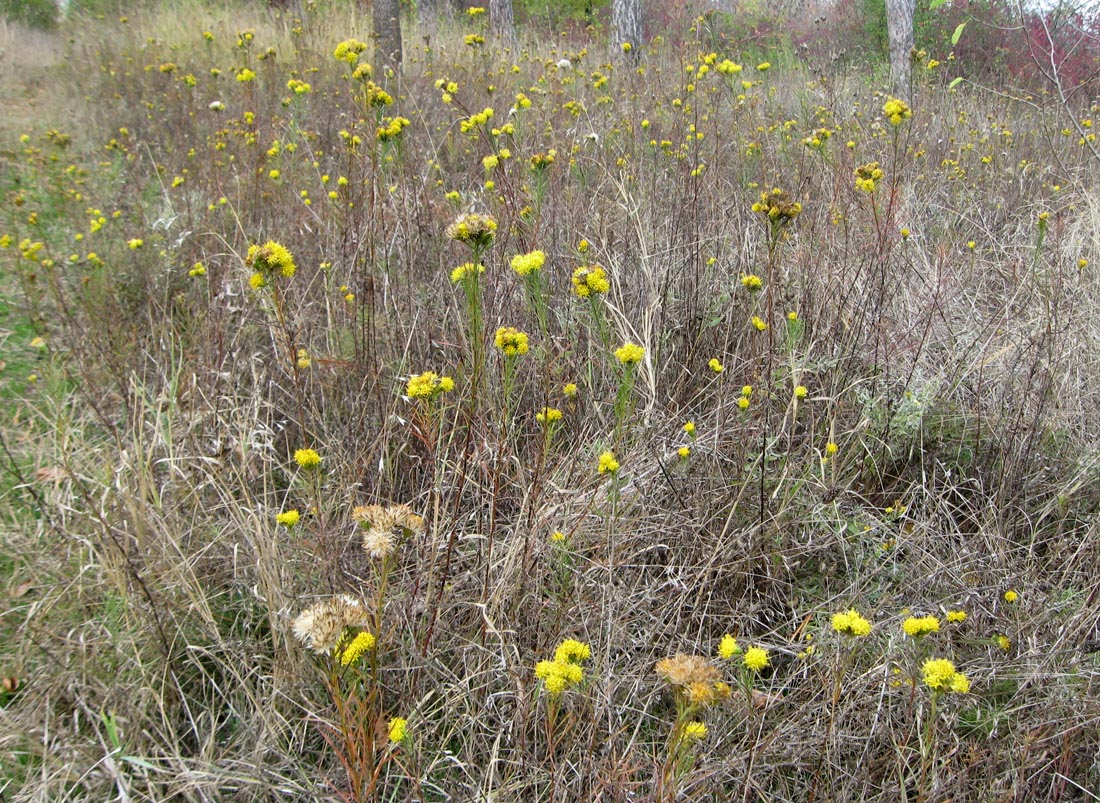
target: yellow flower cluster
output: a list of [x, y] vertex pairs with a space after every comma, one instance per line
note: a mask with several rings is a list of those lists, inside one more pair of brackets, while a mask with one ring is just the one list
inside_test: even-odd
[[300, 521], [300, 512], [296, 509], [292, 509], [276, 515], [276, 522], [287, 527], [293, 527]]
[[753, 204], [752, 211], [757, 213], [766, 215], [773, 224], [780, 225], [788, 223], [800, 214], [803, 206], [797, 201], [792, 201], [784, 191], [778, 188], [774, 188], [770, 191], [763, 191], [759, 201]]
[[321, 457], [318, 452], [310, 448], [304, 448], [295, 450], [294, 457], [295, 462], [303, 469], [309, 470], [318, 467], [321, 462]]
[[544, 407], [540, 412], [536, 413], [536, 421], [540, 424], [546, 425], [545, 424], [557, 422], [562, 419], [562, 412], [560, 409], [549, 407]]
[[946, 621], [949, 623], [961, 623], [967, 618], [967, 614], [961, 610], [949, 610], [946, 615]]
[[521, 276], [527, 276], [540, 269], [544, 266], [546, 257], [544, 252], [536, 250], [526, 254], [514, 256], [511, 261], [512, 268]]
[[530, 157], [529, 163], [532, 169], [536, 171], [541, 171], [550, 167], [553, 163], [556, 157], [557, 153], [555, 149], [551, 149], [545, 153], [538, 153]]
[[407, 737], [407, 721], [405, 718], [395, 717], [390, 720], [388, 726], [388, 737], [391, 742], [396, 743], [400, 743], [405, 741]]
[[769, 657], [768, 650], [760, 647], [749, 647], [745, 652], [743, 659], [744, 666], [753, 671], [759, 672], [769, 665]]
[[722, 373], [725, 369], [723, 364], [716, 358], [711, 358], [708, 362], [708, 366], [714, 373], [718, 374]]
[[349, 666], [358, 662], [361, 657], [375, 646], [376, 640], [372, 634], [366, 631], [361, 631], [344, 647], [340, 654], [340, 661], [343, 666]]
[[832, 137], [833, 132], [826, 128], [818, 128], [809, 136], [805, 137], [802, 141], [805, 146], [809, 148], [818, 150], [822, 149], [827, 142]]
[[904, 620], [902, 627], [904, 632], [911, 637], [915, 638], [924, 635], [939, 631], [940, 625], [938, 618], [933, 616], [927, 616], [923, 617], [909, 617]]
[[645, 355], [645, 351], [643, 347], [632, 342], [628, 342], [615, 350], [614, 354], [621, 364], [626, 365], [635, 365], [641, 361]]
[[467, 213], [460, 216], [447, 227], [445, 233], [448, 238], [460, 242], [466, 242], [478, 246], [486, 246], [491, 243], [497, 229], [497, 221], [490, 216], [473, 213]]
[[461, 121], [460, 128], [463, 133], [470, 132], [478, 126], [486, 124], [494, 115], [494, 110], [490, 107], [486, 107], [483, 111], [476, 113]]
[[582, 642], [572, 639], [565, 639], [556, 648], [553, 660], [544, 660], [537, 663], [535, 669], [535, 676], [542, 681], [551, 696], [556, 697], [570, 687], [579, 685], [583, 680], [583, 668], [580, 663], [590, 658], [590, 648]]
[[869, 635], [871, 631], [871, 623], [852, 608], [847, 611], [834, 614], [832, 618], [832, 627], [838, 633], [855, 637], [863, 637]]
[[619, 470], [620, 465], [612, 451], [608, 450], [603, 452], [599, 457], [597, 470], [599, 474], [614, 474]]
[[912, 112], [909, 106], [903, 101], [896, 98], [890, 97], [883, 106], [883, 114], [893, 126], [899, 126], [904, 120], [908, 119], [912, 116]]
[[683, 741], [688, 742], [698, 741], [704, 739], [708, 733], [708, 729], [704, 723], [697, 721], [689, 721], [683, 724], [680, 733], [680, 737]]
[[871, 162], [855, 168], [854, 175], [856, 188], [868, 193], [873, 193], [876, 187], [876, 183], [884, 177], [884, 172], [880, 167], [878, 162]]
[[292, 255], [286, 247], [275, 241], [269, 241], [263, 245], [251, 245], [247, 253], [246, 263], [255, 271], [265, 277], [278, 273], [287, 278], [294, 276], [296, 268]]
[[336, 46], [333, 55], [336, 60], [350, 64], [357, 64], [360, 54], [367, 50], [367, 46], [364, 42], [354, 39], [349, 39], [341, 42]]
[[748, 290], [749, 293], [756, 293], [763, 285], [763, 279], [762, 279], [754, 273], [741, 273], [741, 286]]
[[392, 118], [386, 117], [381, 120], [382, 124], [376, 129], [376, 138], [382, 142], [388, 142], [400, 136], [404, 129], [410, 125], [410, 121], [406, 118], [398, 116]]
[[453, 269], [450, 275], [451, 281], [456, 284], [468, 279], [472, 279], [485, 272], [485, 265], [479, 264], [475, 267], [473, 263], [467, 262]]
[[729, 660], [735, 655], [742, 652], [735, 638], [731, 635], [727, 633], [721, 638], [717, 651], [719, 656], [725, 660]]
[[572, 275], [573, 292], [579, 297], [588, 298], [594, 295], [607, 293], [611, 287], [605, 270], [601, 266], [595, 265], [590, 266], [586, 265], [575, 269]]
[[438, 375], [434, 372], [429, 371], [410, 377], [405, 393], [411, 398], [431, 398], [445, 392], [451, 392], [454, 388], [454, 380], [450, 377]]
[[495, 341], [496, 347], [502, 351], [505, 356], [512, 357], [525, 355], [529, 352], [528, 335], [512, 327], [501, 327], [496, 330]]
[[726, 59], [716, 65], [715, 69], [721, 74], [726, 75], [733, 75], [741, 72], [743, 68], [742, 65], [735, 63], [728, 59]]
[[964, 674], [957, 671], [953, 663], [947, 659], [931, 659], [924, 662], [922, 666], [922, 679], [927, 686], [937, 692], [948, 691], [958, 693], [968, 693], [971, 684]]
[[392, 96], [381, 87], [372, 81], [367, 81], [364, 91], [365, 95], [365, 101], [368, 107], [379, 108], [393, 104], [394, 100]]

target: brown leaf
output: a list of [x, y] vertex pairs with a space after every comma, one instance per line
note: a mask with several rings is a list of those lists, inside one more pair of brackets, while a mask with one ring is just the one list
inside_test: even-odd
[[34, 583], [31, 581], [27, 581], [17, 585], [10, 589], [9, 593], [9, 597], [13, 599], [19, 598], [25, 595], [34, 587]]
[[754, 689], [752, 692], [753, 706], [758, 709], [765, 710], [782, 701], [782, 696], [770, 694]]
[[59, 466], [45, 466], [38, 469], [34, 472], [35, 479], [42, 482], [47, 482], [49, 481], [58, 482], [66, 478], [67, 474], [66, 470]]

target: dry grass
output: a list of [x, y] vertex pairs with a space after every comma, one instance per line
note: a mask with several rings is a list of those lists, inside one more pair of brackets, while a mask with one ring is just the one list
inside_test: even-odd
[[[21, 686], [0, 696], [0, 800], [347, 799], [357, 773], [379, 770], [372, 796], [387, 800], [1095, 800], [1100, 787], [1096, 535], [1099, 422], [1091, 409], [1100, 352], [1100, 198], [1088, 152], [1060, 134], [1063, 110], [919, 86], [912, 120], [895, 129], [880, 114], [885, 97], [853, 74], [813, 81], [792, 65], [692, 78], [702, 54], [655, 44], [636, 64], [609, 63], [599, 41], [530, 42], [514, 55], [466, 49], [460, 29], [437, 31], [400, 77], [376, 75], [410, 125], [396, 146], [375, 142], [376, 111], [363, 109], [333, 47], [367, 26], [344, 5], [295, 23], [262, 8], [195, 6], [188, 16], [150, 5], [123, 23], [77, 19], [64, 60], [45, 72], [35, 118], [0, 142], [5, 276], [21, 316], [4, 341], [4, 492], [0, 672]], [[351, 687], [295, 641], [290, 624], [304, 607], [344, 592], [366, 599], [378, 645]], [[675, 652], [713, 656], [723, 633], [770, 651], [770, 666], [756, 675], [714, 658], [733, 689], [728, 701], [685, 713], [653, 668]], [[478, 370], [466, 296], [447, 277], [471, 252], [443, 231], [467, 210], [492, 214], [500, 224], [478, 290], [489, 344]], [[408, 502], [427, 522], [383, 566], [361, 550], [353, 507]], [[583, 683], [553, 700], [533, 672], [566, 636], [591, 645]], [[296, 274], [252, 291], [245, 252], [272, 238], [294, 253]], [[547, 253], [545, 332], [509, 260], [536, 248]], [[950, 657], [972, 682], [971, 693], [933, 699], [918, 670], [928, 656]], [[574, 266], [600, 263], [611, 281], [598, 313], [570, 292]], [[775, 185], [804, 205], [790, 226], [771, 228], [750, 206]], [[408, 376], [429, 370], [455, 377], [456, 389], [431, 405], [405, 396]], [[628, 339], [645, 347], [623, 415], [613, 409], [624, 371], [609, 352]], [[490, 342], [498, 325], [526, 330], [532, 347], [510, 373]], [[968, 616], [915, 644], [899, 626], [908, 613], [942, 615], [950, 609]], [[830, 615], [854, 606], [873, 622], [871, 636], [849, 643], [830, 630]], [[853, 168], [874, 160], [887, 172], [873, 199], [853, 188]], [[687, 714], [707, 724], [708, 737], [685, 747], [673, 735]], [[548, 405], [565, 413], [549, 447], [534, 413]], [[308, 445], [323, 456], [320, 471], [298, 469], [292, 453]], [[463, 134], [458, 121], [491, 105], [491, 125]], [[410, 740], [387, 745], [386, 723], [407, 717]], [[553, 148], [558, 155], [541, 183], [528, 159]], [[822, 126], [834, 132], [821, 154], [800, 141]], [[615, 479], [595, 471], [605, 448], [622, 463]], [[504, 146], [513, 156], [488, 173], [481, 160]], [[441, 101], [438, 78], [460, 85], [452, 104]], [[741, 286], [744, 273], [763, 277], [759, 295]], [[292, 529], [274, 520], [290, 508], [303, 515]], [[348, 760], [348, 744], [372, 746], [367, 758]], [[251, 50], [234, 46], [243, 29], [255, 31]], [[289, 79], [309, 81], [311, 92], [293, 97]], [[44, 243], [30, 260], [21, 239]], [[532, 105], [508, 114], [520, 91]]]

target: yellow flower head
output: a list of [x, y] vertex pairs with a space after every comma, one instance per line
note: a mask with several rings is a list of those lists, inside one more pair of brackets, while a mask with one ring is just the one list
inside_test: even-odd
[[753, 211], [766, 216], [773, 227], [787, 224], [801, 213], [802, 205], [796, 201], [792, 201], [784, 191], [778, 188], [774, 188], [770, 191], [765, 191], [761, 193], [760, 201], [754, 203], [752, 207]]
[[863, 637], [869, 635], [871, 631], [871, 626], [868, 620], [861, 616], [855, 609], [850, 609], [846, 612], [838, 613], [833, 615], [832, 620], [832, 626], [835, 631], [842, 634], [857, 637]]
[[761, 289], [762, 285], [762, 279], [758, 276], [754, 274], [743, 274], [740, 281], [745, 288], [751, 292], [755, 292]]
[[276, 515], [276, 522], [287, 527], [294, 527], [300, 520], [300, 512], [294, 508]]
[[543, 681], [548, 693], [555, 697], [559, 695], [568, 688], [580, 684], [583, 680], [583, 669], [579, 664], [590, 657], [590, 648], [582, 642], [572, 639], [565, 639], [556, 647], [553, 660], [542, 660], [535, 665], [535, 677]]
[[681, 731], [681, 739], [686, 742], [692, 742], [704, 739], [708, 733], [708, 729], [704, 723], [696, 721], [690, 721], [683, 724]]
[[450, 377], [438, 375], [434, 372], [428, 371], [421, 374], [410, 377], [407, 384], [406, 393], [410, 398], [431, 398], [445, 392], [451, 392], [454, 388], [454, 380]]
[[947, 659], [931, 659], [924, 662], [922, 666], [922, 674], [924, 683], [934, 690], [942, 689], [949, 686], [956, 672], [953, 662]]
[[569, 398], [575, 397], [578, 391], [578, 386], [574, 383], [566, 383], [562, 389], [563, 395]]
[[376, 641], [374, 636], [370, 633], [366, 631], [360, 631], [355, 637], [343, 650], [340, 655], [340, 661], [343, 666], [349, 666], [357, 662], [364, 654], [375, 646]]
[[540, 424], [545, 425], [559, 421], [562, 417], [562, 410], [550, 407], [545, 407], [536, 414], [536, 421]]
[[295, 450], [294, 457], [295, 462], [302, 468], [307, 470], [317, 468], [321, 462], [321, 456], [315, 450], [308, 448], [304, 448]]
[[546, 258], [544, 252], [536, 250], [526, 254], [514, 256], [511, 261], [512, 268], [521, 276], [527, 276], [541, 269], [545, 263]]
[[922, 679], [927, 686], [937, 692], [949, 691], [957, 693], [968, 693], [970, 688], [970, 681], [961, 673], [957, 672], [953, 662], [947, 659], [931, 659], [924, 662], [922, 666]]
[[1003, 597], [1006, 602], [1011, 603], [1015, 603], [1018, 598], [1018, 593], [1014, 590], [1009, 590], [1004, 593]]
[[269, 241], [263, 245], [254, 245], [249, 248], [246, 258], [246, 264], [255, 271], [266, 276], [278, 273], [287, 278], [292, 277], [297, 269], [292, 256], [286, 247], [274, 241]]
[[880, 167], [878, 162], [870, 162], [856, 168], [854, 172], [855, 176], [855, 183], [857, 188], [868, 193], [874, 193], [877, 184], [884, 176], [884, 172]]
[[696, 432], [696, 426], [694, 422], [689, 420], [683, 426], [684, 432], [690, 436], [694, 436]]
[[490, 216], [485, 216], [474, 213], [468, 213], [460, 216], [448, 226], [445, 233], [448, 238], [461, 242], [466, 242], [479, 247], [484, 247], [490, 245], [497, 229], [497, 222]]
[[577, 640], [569, 638], [562, 641], [555, 650], [555, 655], [554, 660], [560, 662], [575, 662], [589, 660], [591, 653], [590, 647], [586, 644]]
[[904, 120], [908, 119], [912, 116], [912, 112], [909, 106], [903, 101], [896, 98], [890, 97], [884, 105], [883, 110], [884, 115], [893, 126], [899, 126]]
[[722, 373], [725, 369], [723, 364], [716, 358], [711, 358], [708, 362], [708, 366], [714, 373], [718, 374]]
[[388, 737], [391, 742], [396, 743], [404, 742], [407, 738], [407, 720], [404, 718], [397, 717], [390, 719], [388, 727]]
[[605, 269], [597, 265], [590, 266], [586, 265], [575, 269], [572, 275], [573, 292], [579, 297], [585, 298], [609, 292], [610, 285]]
[[645, 352], [643, 347], [632, 342], [628, 342], [616, 349], [614, 353], [619, 362], [625, 365], [634, 365], [638, 363], [643, 359]]
[[354, 39], [349, 39], [339, 43], [336, 47], [333, 54], [334, 58], [339, 61], [354, 65], [358, 62], [360, 54], [367, 49], [367, 45], [361, 41]]
[[529, 349], [528, 336], [524, 333], [512, 327], [499, 327], [496, 333], [495, 340], [496, 347], [507, 357], [521, 356], [527, 354]]
[[472, 262], [467, 262], [453, 269], [450, 275], [451, 281], [456, 284], [468, 279], [472, 279], [485, 272], [485, 266], [479, 263], [476, 268]]
[[597, 470], [599, 474], [614, 474], [620, 469], [620, 464], [616, 459], [614, 453], [610, 451], [604, 451], [599, 457], [598, 466]]
[[746, 667], [752, 671], [759, 672], [769, 665], [769, 659], [768, 650], [758, 647], [750, 647], [744, 652], [743, 662]]
[[722, 638], [718, 647], [718, 655], [725, 660], [729, 660], [735, 655], [741, 651], [735, 638], [731, 635], [727, 633]]
[[946, 617], [947, 622], [952, 623], [961, 623], [967, 618], [967, 614], [961, 610], [951, 610], [947, 612]]
[[923, 617], [909, 617], [905, 619], [902, 626], [905, 633], [911, 637], [916, 638], [928, 634], [939, 631], [940, 624], [938, 618], [933, 616], [927, 616]]

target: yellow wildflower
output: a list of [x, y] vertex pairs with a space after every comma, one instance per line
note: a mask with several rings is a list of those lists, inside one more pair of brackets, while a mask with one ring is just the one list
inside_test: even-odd
[[614, 453], [609, 450], [602, 453], [599, 457], [598, 466], [597, 470], [599, 474], [614, 474], [620, 469], [620, 464], [616, 459]]
[[633, 365], [638, 363], [643, 359], [645, 352], [643, 347], [628, 341], [622, 346], [616, 349], [614, 353], [619, 362], [625, 365]]

